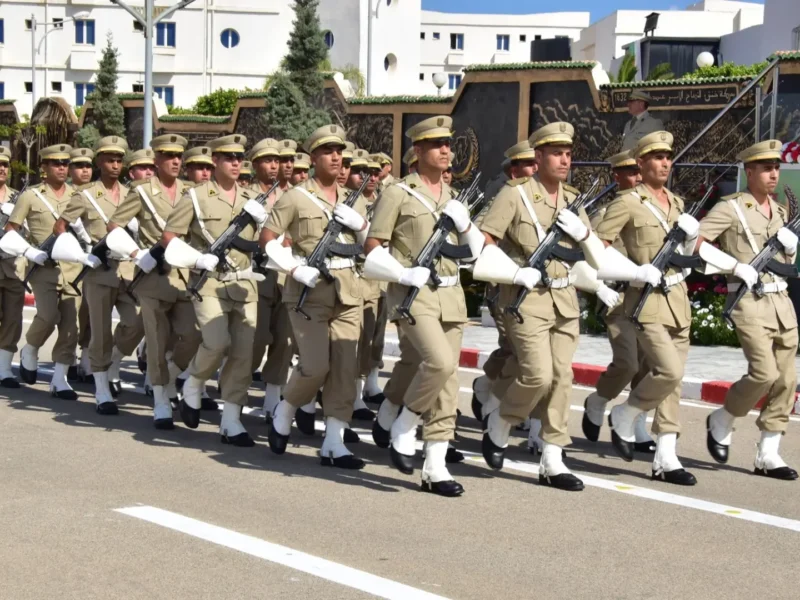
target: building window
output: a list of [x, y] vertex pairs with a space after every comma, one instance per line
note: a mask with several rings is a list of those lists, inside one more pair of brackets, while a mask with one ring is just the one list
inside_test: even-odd
[[156, 28], [156, 47], [176, 48], [176, 24], [173, 22], [168, 22], [166, 23], [157, 23]]
[[519, 37], [519, 41], [522, 42], [526, 42], [527, 37], [525, 34], [521, 34]]
[[138, 20], [134, 20], [133, 23], [133, 30], [136, 32], [144, 32], [144, 25], [140, 22]]
[[496, 36], [497, 48], [498, 51], [509, 51], [510, 41], [510, 35], [499, 34]]
[[0, 44], [4, 44], [4, 20], [0, 18]]
[[32, 82], [26, 82], [24, 84], [26, 94], [27, 93], [32, 93]]
[[75, 86], [76, 97], [75, 104], [77, 106], [82, 106], [87, 98], [95, 89], [95, 85], [91, 83], [76, 83]]
[[420, 81], [424, 81], [424, 73], [419, 73], [419, 79]]
[[449, 74], [448, 77], [448, 86], [449, 90], [456, 90], [460, 86], [462, 79], [462, 74]]
[[95, 20], [77, 20], [75, 23], [75, 44], [86, 45], [95, 45]]
[[25, 19], [24, 23], [26, 32], [27, 31], [30, 31], [32, 28], [32, 20], [30, 19]]
[[425, 32], [421, 32], [420, 34], [420, 38], [421, 40], [425, 40], [426, 35]]
[[144, 93], [144, 85], [140, 83], [134, 83], [132, 86], [132, 92], [135, 93]]
[[52, 22], [53, 24], [53, 28], [63, 30], [64, 24], [64, 19], [62, 18], [54, 18]]
[[460, 34], [450, 34], [450, 46], [451, 50], [463, 50], [464, 42], [464, 35], [459, 33]]
[[154, 86], [154, 90], [155, 94], [165, 102], [168, 106], [172, 106], [174, 103], [174, 86]]
[[52, 92], [61, 94], [62, 90], [62, 82], [53, 81], [52, 83], [51, 81], [51, 88]]
[[433, 40], [440, 40], [440, 33], [438, 32], [433, 32], [432, 36], [433, 38]]
[[536, 34], [534, 38], [536, 40], [541, 40], [542, 38], [542, 36], [538, 34]]
[[5, 98], [4, 89], [4, 82], [0, 82], [0, 100], [1, 100]]
[[329, 50], [330, 49], [334, 46], [334, 44], [335, 40], [334, 35], [331, 31], [325, 31], [324, 34], [324, 39], [325, 43]]
[[221, 36], [222, 45], [226, 48], [232, 48], [238, 45], [240, 40], [240, 36], [236, 30], [228, 28], [222, 31]]

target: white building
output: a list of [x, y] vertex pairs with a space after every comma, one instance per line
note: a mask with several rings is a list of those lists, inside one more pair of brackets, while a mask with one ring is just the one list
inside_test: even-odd
[[741, 64], [751, 64], [761, 61], [776, 51], [781, 50], [800, 50], [800, 0], [766, 0], [763, 17], [763, 22], [753, 23], [745, 27], [741, 27], [734, 33], [722, 37], [720, 41], [720, 53], [724, 61], [729, 61]]

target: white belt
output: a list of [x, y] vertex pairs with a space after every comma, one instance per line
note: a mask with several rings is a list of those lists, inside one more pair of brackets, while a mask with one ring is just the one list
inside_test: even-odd
[[[787, 290], [788, 286], [787, 281], [779, 281], [775, 282], [763, 283], [762, 292], [765, 293], [778, 293]], [[742, 285], [738, 283], [729, 283], [727, 287], [729, 293], [735, 293], [739, 288]]]
[[555, 278], [551, 279], [549, 284], [547, 287], [551, 289], [562, 289], [571, 286], [574, 282], [576, 278], [575, 274], [570, 273], [567, 277], [559, 278]]
[[[670, 288], [683, 282], [686, 276], [682, 272], [676, 274], [665, 277], [664, 280], [667, 288]], [[641, 282], [631, 282], [631, 286], [635, 288], [643, 288], [645, 284]]]
[[[325, 264], [329, 270], [340, 270], [355, 267], [355, 259], [344, 257], [331, 257], [325, 259]], [[294, 257], [300, 264], [305, 265], [307, 260], [305, 257], [295, 255]]]
[[445, 276], [439, 278], [441, 282], [438, 287], [442, 288], [453, 287], [459, 285], [459, 278], [458, 274], [453, 276]]

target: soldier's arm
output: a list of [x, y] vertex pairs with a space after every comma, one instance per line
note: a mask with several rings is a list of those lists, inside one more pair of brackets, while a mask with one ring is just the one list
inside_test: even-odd
[[194, 211], [191, 198], [187, 192], [179, 201], [169, 215], [159, 244], [166, 248], [173, 239], [177, 237], [182, 237], [188, 234], [194, 215]]
[[110, 219], [107, 228], [109, 232], [119, 227], [125, 227], [129, 222], [141, 212], [142, 208], [141, 198], [133, 187], [131, 190], [121, 202], [115, 210]]
[[398, 186], [391, 186], [382, 193], [380, 202], [376, 205], [372, 220], [370, 224], [369, 234], [364, 244], [364, 254], [367, 255], [377, 248], [383, 245], [383, 243], [391, 240], [404, 196], [404, 192]]
[[13, 211], [9, 218], [5, 227], [5, 231], [13, 230], [16, 231], [20, 231], [25, 220], [30, 210], [31, 202], [30, 194], [24, 193], [18, 198]]
[[86, 206], [82, 194], [76, 192], [72, 197], [66, 208], [62, 212], [55, 224], [53, 230], [57, 236], [66, 232], [68, 226], [74, 223], [86, 213]]
[[727, 202], [718, 202], [707, 214], [700, 222], [700, 228], [697, 241], [695, 245], [695, 253], [697, 253], [703, 241], [712, 242], [716, 240], [732, 225], [731, 212]]
[[619, 236], [623, 228], [628, 224], [630, 217], [630, 213], [624, 197], [618, 197], [610, 203], [601, 222], [597, 226], [596, 233], [597, 237], [603, 241], [606, 247], [611, 246]]
[[516, 199], [513, 195], [517, 193], [511, 185], [505, 185], [496, 196], [483, 215], [480, 225], [480, 229], [483, 233], [487, 244], [494, 244], [503, 239], [516, 213]]
[[[274, 205], [264, 226], [259, 237], [259, 245], [263, 251], [269, 242], [278, 239], [280, 235], [285, 234], [297, 216], [296, 204], [293, 200], [295, 194], [290, 191], [282, 196]], [[285, 237], [283, 246], [286, 247], [292, 243], [287, 244]]]

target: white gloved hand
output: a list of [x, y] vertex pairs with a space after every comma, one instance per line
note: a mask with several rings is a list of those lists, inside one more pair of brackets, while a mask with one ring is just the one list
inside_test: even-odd
[[399, 284], [411, 287], [422, 288], [426, 285], [430, 275], [430, 270], [423, 267], [413, 267], [409, 268], [405, 268], [400, 277]]
[[746, 263], [738, 263], [734, 269], [733, 274], [740, 279], [741, 279], [748, 289], [750, 289], [755, 285], [758, 280], [758, 274], [752, 266]]
[[691, 215], [684, 213], [678, 217], [677, 226], [686, 233], [687, 238], [693, 238], [697, 236], [699, 229], [699, 222]]
[[635, 277], [635, 281], [649, 284], [653, 286], [658, 285], [661, 280], [662, 275], [660, 271], [651, 264], [647, 263], [638, 267]]
[[10, 203], [5, 202], [1, 204], [0, 205], [0, 212], [5, 215], [10, 217], [15, 207], [15, 205]]
[[513, 280], [514, 284], [524, 287], [531, 291], [540, 281], [542, 277], [541, 273], [538, 269], [527, 267], [522, 267], [516, 273]]
[[146, 273], [150, 273], [157, 265], [156, 259], [151, 255], [149, 251], [145, 251], [143, 250], [138, 253], [135, 259], [136, 266]]
[[195, 269], [212, 271], [218, 266], [219, 261], [218, 257], [212, 254], [202, 254], [197, 260], [195, 265]]
[[366, 223], [365, 219], [356, 211], [352, 208], [344, 204], [337, 204], [333, 212], [334, 219], [352, 231], [361, 231], [364, 227]]
[[70, 225], [71, 229], [72, 229], [81, 241], [85, 244], [91, 244], [91, 238], [85, 228], [80, 218]]
[[569, 210], [564, 209], [560, 211], [557, 217], [557, 221], [560, 228], [575, 241], [580, 242], [585, 240], [588, 234], [588, 228], [576, 214]]
[[318, 269], [305, 265], [301, 265], [292, 270], [292, 277], [300, 283], [310, 288], [314, 288], [319, 279], [320, 273]]
[[601, 283], [596, 293], [598, 299], [610, 309], [613, 309], [618, 304], [620, 296], [619, 293], [602, 283]]
[[48, 258], [47, 253], [33, 247], [28, 247], [30, 248], [26, 249], [23, 255], [26, 259], [41, 266], [44, 265]]
[[450, 217], [453, 221], [458, 232], [461, 233], [465, 232], [471, 226], [471, 219], [468, 209], [461, 203], [456, 200], [451, 200], [447, 202], [442, 210], [442, 213]]
[[777, 239], [784, 247], [785, 254], [789, 255], [793, 255], [797, 252], [798, 236], [786, 227], [781, 227], [777, 233]]
[[139, 221], [135, 216], [127, 223], [126, 227], [131, 235], [131, 237], [136, 237], [139, 232]]
[[93, 254], [87, 253], [80, 262], [86, 266], [90, 267], [92, 269], [96, 269], [102, 264], [99, 258]]
[[243, 210], [251, 216], [258, 226], [262, 226], [267, 220], [267, 214], [265, 208], [258, 202], [254, 200], [249, 200], [243, 205]]

